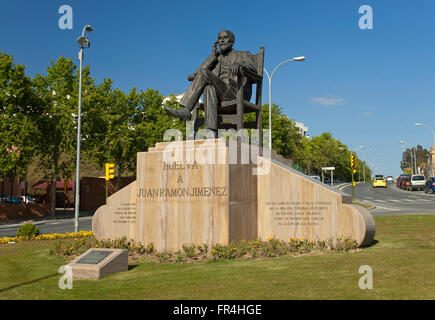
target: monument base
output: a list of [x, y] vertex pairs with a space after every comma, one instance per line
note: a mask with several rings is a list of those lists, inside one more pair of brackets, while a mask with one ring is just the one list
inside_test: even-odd
[[339, 237], [356, 240], [361, 247], [373, 243], [375, 228], [374, 220], [366, 209], [352, 205], [351, 197], [311, 178], [291, 168], [287, 161], [272, 151], [247, 144], [216, 139], [212, 140], [182, 141], [159, 143], [147, 152], [138, 153], [137, 168], [137, 180], [107, 199], [107, 204], [99, 208], [93, 218], [93, 232], [98, 239], [115, 239], [123, 237], [147, 245], [152, 243], [157, 251], [177, 251], [187, 244], [207, 244], [210, 248], [215, 244], [228, 244], [233, 241], [277, 238], [288, 242], [292, 237], [313, 240], [327, 240]]

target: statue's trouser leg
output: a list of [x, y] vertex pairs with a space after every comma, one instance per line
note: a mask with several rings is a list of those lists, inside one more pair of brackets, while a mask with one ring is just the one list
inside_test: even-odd
[[229, 91], [229, 86], [222, 80], [217, 76], [207, 69], [201, 69], [196, 75], [194, 80], [184, 95], [180, 102], [182, 106], [190, 110], [192, 110], [202, 94], [206, 86], [212, 86], [215, 90], [217, 97], [223, 97]]
[[205, 128], [216, 130], [218, 129], [218, 115], [217, 110], [219, 101], [219, 97], [217, 95], [216, 89], [212, 86], [209, 85], [205, 87], [203, 95], [204, 100]]

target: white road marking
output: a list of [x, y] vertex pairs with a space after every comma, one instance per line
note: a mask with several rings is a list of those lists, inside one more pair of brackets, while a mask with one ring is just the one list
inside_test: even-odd
[[399, 211], [402, 209], [395, 209], [389, 208], [378, 206], [375, 207], [378, 208], [391, 211]]

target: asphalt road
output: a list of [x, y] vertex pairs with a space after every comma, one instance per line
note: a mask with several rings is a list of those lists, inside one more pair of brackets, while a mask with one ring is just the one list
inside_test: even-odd
[[[33, 222], [39, 229], [42, 234], [53, 233], [61, 233], [74, 232], [74, 219], [62, 219], [58, 220], [49, 220], [43, 221]], [[14, 237], [20, 225], [16, 224], [12, 225], [0, 225], [0, 237]], [[79, 218], [79, 231], [90, 231], [92, 228], [92, 217], [90, 216]]]
[[[369, 209], [373, 216], [406, 214], [435, 214], [435, 194], [427, 194], [422, 191], [407, 191], [397, 188], [395, 183], [389, 183], [386, 188], [373, 188], [371, 183], [361, 183], [356, 185], [355, 190], [355, 200], [359, 202], [370, 204], [377, 208]], [[340, 189], [344, 192], [350, 195], [352, 194], [352, 187], [350, 185]]]

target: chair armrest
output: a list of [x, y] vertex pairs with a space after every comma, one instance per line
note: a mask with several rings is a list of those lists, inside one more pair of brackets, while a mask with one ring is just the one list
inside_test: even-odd
[[240, 72], [242, 76], [247, 78], [253, 82], [256, 82], [261, 80], [262, 78], [254, 71], [242, 65], [240, 68]]

